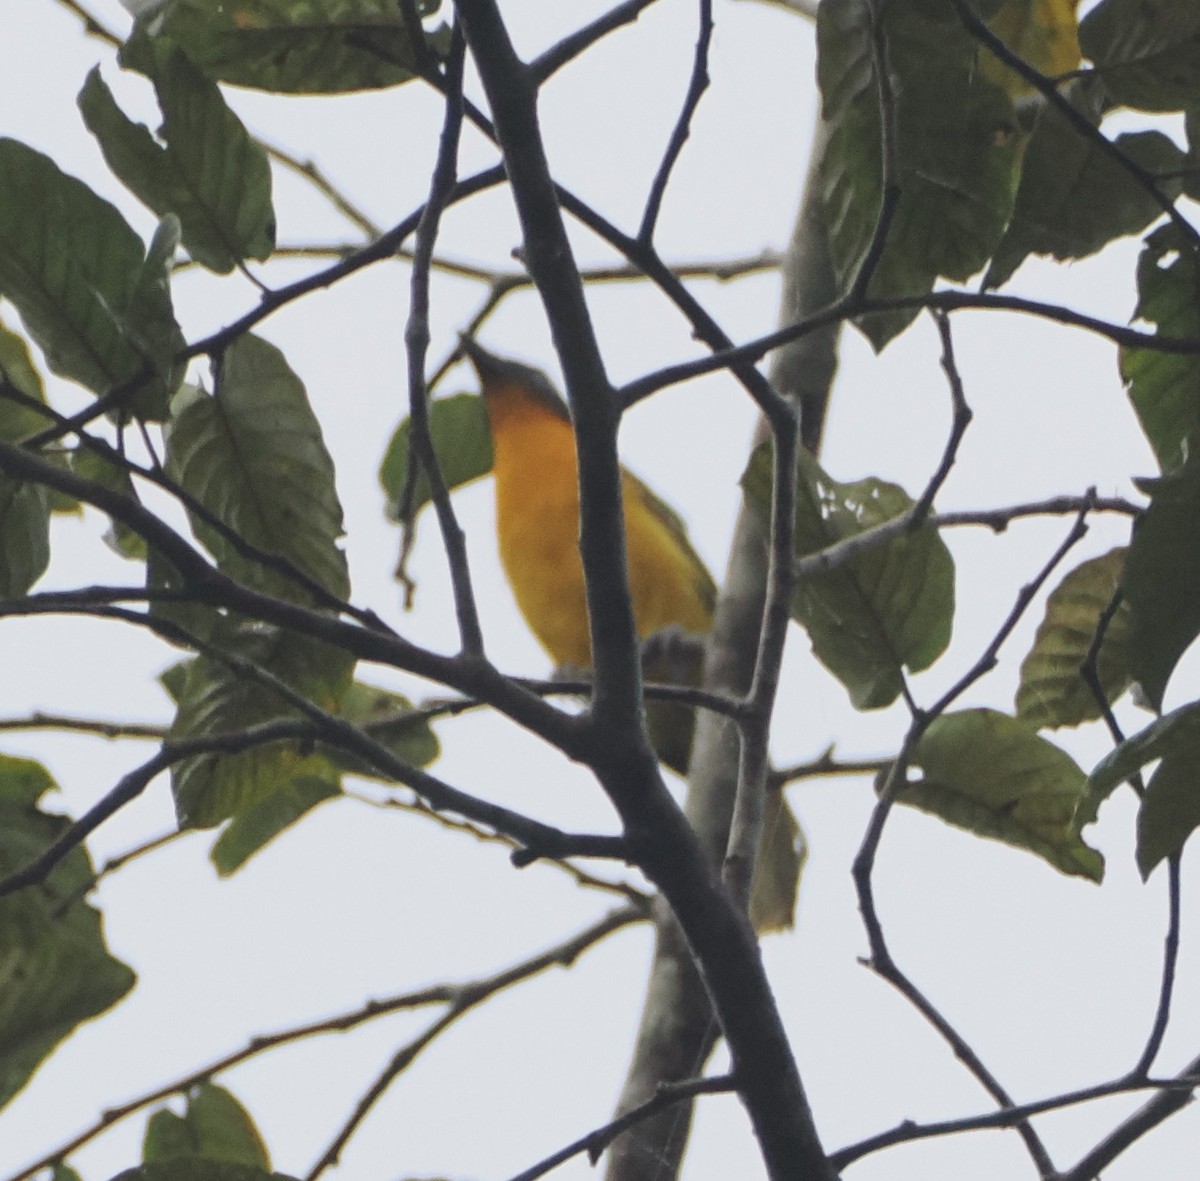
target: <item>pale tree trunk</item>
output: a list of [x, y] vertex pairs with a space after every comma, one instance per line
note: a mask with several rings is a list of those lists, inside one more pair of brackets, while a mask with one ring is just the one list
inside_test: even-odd
[[[653, 1097], [660, 1083], [698, 1076], [720, 1034], [705, 991], [678, 926], [664, 909], [659, 917], [656, 948], [634, 1053], [618, 1108], [623, 1112]], [[737, 525], [711, 637], [705, 677], [706, 689], [733, 695], [743, 695], [750, 687], [765, 593], [766, 562], [763, 531], [744, 505]], [[738, 773], [738, 742], [733, 726], [714, 714], [701, 712], [696, 733], [685, 811], [710, 859], [718, 866], [724, 858]], [[835, 290], [815, 163], [811, 167], [784, 265], [780, 323], [790, 323], [834, 301]], [[775, 387], [800, 405], [802, 442], [816, 452], [836, 363], [836, 327], [806, 336], [773, 354], [770, 376]], [[606, 1181], [669, 1181], [677, 1175], [690, 1130], [691, 1105], [680, 1103], [616, 1140], [609, 1154]], [[820, 158], [825, 128], [818, 126], [811, 160]], [[760, 423], [755, 442], [765, 437], [765, 426]]]

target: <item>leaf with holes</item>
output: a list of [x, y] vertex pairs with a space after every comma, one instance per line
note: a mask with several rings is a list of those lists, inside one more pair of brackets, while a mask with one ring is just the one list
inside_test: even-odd
[[[1025, 155], [1013, 215], [985, 276], [984, 287], [997, 287], [1005, 283], [1029, 254], [1040, 254], [1062, 261], [1086, 258], [1119, 237], [1139, 233], [1163, 214], [1161, 205], [1147, 188], [1078, 130], [1056, 108], [1046, 105], [1040, 111]], [[1153, 179], [1160, 194], [1172, 200], [1180, 194], [1186, 155], [1165, 135], [1157, 131], [1140, 131], [1117, 135], [1114, 146]], [[1093, 126], [1098, 125], [1106, 101], [1102, 88], [1091, 77], [1075, 83], [1063, 92]]]
[[153, 81], [165, 119], [156, 138], [143, 124], [135, 124], [123, 113], [96, 68], [90, 73], [79, 98], [79, 106], [89, 130], [97, 138], [110, 168], [139, 199], [161, 217], [172, 213], [179, 219], [183, 244], [192, 258], [211, 269], [225, 274], [247, 258], [266, 259], [274, 247], [274, 219], [271, 197], [271, 173], [265, 153], [226, 104], [217, 85], [200, 72], [183, 53], [169, 43], [155, 41], [140, 62]]
[[[791, 614], [808, 632], [816, 656], [846, 686], [857, 709], [883, 708], [895, 701], [902, 689], [904, 668], [918, 672], [933, 663], [948, 645], [954, 610], [954, 564], [937, 531], [925, 525], [864, 552], [831, 571], [806, 578], [795, 590]], [[833, 480], [807, 452], [801, 452], [798, 471], [795, 555], [801, 558], [905, 513], [915, 503], [899, 486], [873, 478], [846, 484]], [[770, 515], [772, 458], [769, 445], [758, 447], [741, 482], [750, 504], [765, 525]]]

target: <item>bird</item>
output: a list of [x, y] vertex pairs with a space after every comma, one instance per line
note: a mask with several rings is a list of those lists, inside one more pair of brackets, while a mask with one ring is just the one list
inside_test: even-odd
[[[579, 545], [580, 515], [578, 471], [574, 430], [568, 407], [548, 377], [536, 368], [492, 353], [465, 336], [461, 347], [478, 375], [492, 439], [498, 549], [505, 574], [527, 625], [562, 675], [586, 673], [592, 666], [591, 639]], [[648, 681], [698, 686], [703, 672], [704, 640], [712, 627], [717, 595], [716, 583], [689, 540], [682, 519], [642, 481], [622, 467], [621, 478], [630, 592], [637, 633], [643, 645], [643, 669]], [[764, 834], [762, 881], [770, 881], [771, 901], [757, 900], [759, 931], [790, 925], [801, 858], [796, 849], [799, 829], [780, 793], [772, 793], [768, 809], [771, 831]], [[680, 704], [649, 702], [646, 724], [658, 758], [681, 775], [687, 772], [694, 722], [694, 710]]]
[[[462, 345], [479, 378], [492, 438], [498, 548], [505, 573], [525, 621], [562, 675], [584, 674], [593, 664], [581, 557], [578, 546], [580, 522], [578, 471], [573, 424], [566, 404], [546, 375], [533, 367], [492, 354], [472, 340]], [[621, 469], [630, 592], [638, 637], [643, 643], [647, 678], [679, 683], [698, 684], [702, 672], [703, 638], [711, 630], [717, 586], [690, 542], [681, 518], [632, 473]], [[690, 708], [656, 706], [649, 711], [653, 739], [663, 761], [680, 773], [686, 772], [692, 725]]]

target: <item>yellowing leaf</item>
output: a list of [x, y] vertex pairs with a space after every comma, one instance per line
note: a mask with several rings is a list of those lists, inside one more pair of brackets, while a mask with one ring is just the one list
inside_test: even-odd
[[[1080, 565], [1069, 573], [1047, 599], [1046, 612], [1032, 648], [1023, 663], [1016, 702], [1018, 716], [1038, 728], [1074, 725], [1100, 716], [1100, 707], [1079, 670], [1091, 647], [1100, 618], [1117, 589], [1124, 567], [1126, 548], [1120, 547]], [[1098, 674], [1107, 701], [1114, 701], [1129, 684], [1128, 657], [1129, 607], [1123, 602], [1109, 623], [1100, 654]]]
[[1084, 773], [1064, 751], [1042, 738], [1027, 723], [990, 709], [976, 709], [940, 716], [930, 726], [916, 748], [913, 762], [924, 774], [902, 786], [896, 800], [930, 813], [960, 828], [1033, 852], [1064, 873], [1099, 882], [1103, 875], [1103, 857], [1080, 839], [1075, 815], [1088, 783]]
[[[1079, 0], [1008, 0], [989, 23], [991, 29], [1007, 46], [1038, 71], [1052, 78], [1066, 74], [1078, 68], [1081, 60], [1076, 10]], [[980, 58], [984, 76], [1001, 85], [1014, 97], [1031, 93], [1032, 87], [992, 55], [986, 54]]]

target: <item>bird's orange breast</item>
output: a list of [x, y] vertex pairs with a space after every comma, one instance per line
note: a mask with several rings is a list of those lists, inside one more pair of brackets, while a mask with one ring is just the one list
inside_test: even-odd
[[[492, 432], [498, 539], [501, 558], [519, 607], [532, 631], [557, 665], [587, 669], [592, 662], [583, 573], [579, 552], [579, 493], [575, 442], [571, 423], [519, 388], [512, 385], [486, 391], [486, 400]], [[671, 624], [701, 635], [711, 627], [711, 581], [694, 554], [659, 514], [645, 487], [627, 473], [622, 476], [631, 593], [638, 634], [643, 638]]]

